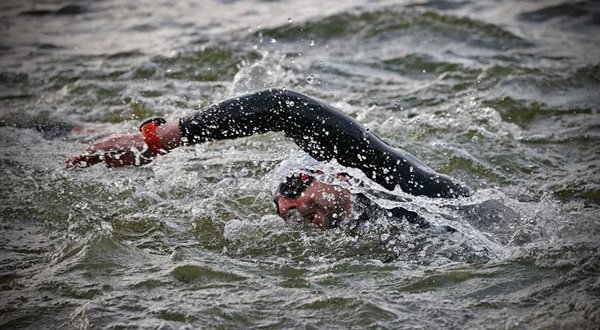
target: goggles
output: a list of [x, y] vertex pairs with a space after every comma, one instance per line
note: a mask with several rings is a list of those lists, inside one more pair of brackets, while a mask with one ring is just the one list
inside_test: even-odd
[[302, 194], [312, 182], [315, 178], [311, 175], [303, 172], [300, 172], [286, 178], [286, 181], [281, 183], [278, 189], [278, 193], [283, 196], [289, 198], [295, 198]]

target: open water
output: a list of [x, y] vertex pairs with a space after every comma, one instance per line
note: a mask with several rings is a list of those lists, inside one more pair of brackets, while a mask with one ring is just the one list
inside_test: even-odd
[[[0, 224], [0, 328], [139, 329], [219, 328], [598, 329], [600, 320], [600, 6], [597, 1], [412, 1], [222, 0], [186, 1], [0, 1]], [[476, 190], [475, 196], [455, 201], [412, 198], [389, 199], [373, 192], [383, 205], [404, 205], [433, 223], [458, 228], [456, 234], [434, 235], [381, 219], [371, 219], [375, 225], [365, 232], [323, 231], [277, 218], [272, 200], [273, 170], [281, 160], [298, 155], [297, 146], [276, 133], [179, 149], [144, 167], [120, 169], [94, 168], [66, 172], [62, 161], [92, 141], [114, 133], [135, 131], [140, 119], [157, 115], [174, 118], [190, 114], [227, 97], [270, 86], [290, 88], [323, 99], [356, 118], [389, 143], [409, 151], [435, 169], [464, 181]]]

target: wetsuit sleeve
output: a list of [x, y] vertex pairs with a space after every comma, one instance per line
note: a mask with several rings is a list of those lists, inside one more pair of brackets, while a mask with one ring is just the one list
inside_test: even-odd
[[447, 176], [437, 173], [426, 166], [413, 156], [402, 150], [391, 147], [355, 120], [344, 113], [318, 100], [296, 92], [280, 89], [268, 89], [226, 100], [180, 120], [180, 132], [184, 143], [191, 144], [214, 140], [230, 139], [273, 131], [282, 131], [306, 152], [319, 161], [328, 161], [335, 158], [342, 165], [359, 169], [370, 178], [387, 189], [392, 190], [398, 186], [407, 193], [432, 197], [455, 197], [469, 195], [469, 189], [457, 183]]

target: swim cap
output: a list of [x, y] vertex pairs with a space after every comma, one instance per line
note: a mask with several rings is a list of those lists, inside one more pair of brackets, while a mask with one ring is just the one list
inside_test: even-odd
[[342, 182], [337, 178], [338, 174], [347, 172], [338, 164], [329, 162], [325, 163], [319, 162], [309, 155], [303, 152], [292, 155], [283, 161], [271, 172], [272, 181], [271, 191], [276, 191], [280, 188], [281, 184], [295, 178], [301, 173], [306, 173], [324, 183], [331, 184], [339, 184]]

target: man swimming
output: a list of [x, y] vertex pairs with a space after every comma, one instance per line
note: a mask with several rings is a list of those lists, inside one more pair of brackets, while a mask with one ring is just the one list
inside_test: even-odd
[[[91, 145], [66, 161], [66, 168], [85, 167], [104, 162], [108, 167], [143, 165], [177, 147], [215, 140], [231, 139], [274, 131], [282, 131], [310, 156], [321, 162], [335, 160], [343, 166], [359, 169], [370, 179], [390, 191], [398, 187], [405, 193], [436, 198], [455, 198], [470, 195], [470, 189], [447, 176], [436, 172], [405, 151], [390, 146], [348, 115], [318, 100], [293, 91], [282, 89], [267, 89], [223, 101], [193, 115], [168, 122], [161, 118], [150, 119], [141, 125], [139, 134], [119, 135]], [[278, 214], [285, 219], [290, 218], [293, 209], [306, 220], [324, 229], [335, 227], [351, 216], [353, 204], [356, 200], [347, 188], [319, 180], [319, 169], [301, 169], [286, 178], [279, 186], [274, 199]], [[341, 173], [336, 176], [342, 181], [348, 181], [348, 174]], [[399, 211], [403, 216], [412, 213]]]

